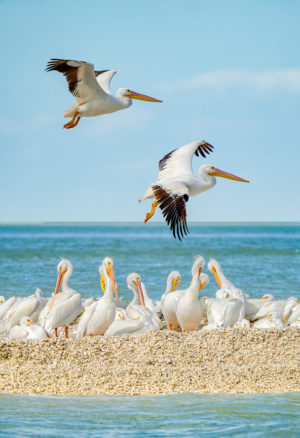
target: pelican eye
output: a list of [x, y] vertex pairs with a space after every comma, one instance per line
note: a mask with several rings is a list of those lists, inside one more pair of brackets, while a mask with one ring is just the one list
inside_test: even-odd
[[32, 321], [29, 319], [27, 319], [27, 323], [30, 323]]
[[59, 268], [59, 272], [62, 272], [62, 267], [60, 266]]

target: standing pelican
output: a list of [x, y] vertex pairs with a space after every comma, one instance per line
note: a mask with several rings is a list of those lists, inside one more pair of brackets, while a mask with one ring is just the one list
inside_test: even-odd
[[115, 319], [116, 307], [113, 294], [115, 285], [112, 264], [112, 260], [106, 257], [101, 265], [105, 283], [105, 293], [100, 299], [95, 301], [87, 307], [81, 318], [80, 318], [76, 335], [77, 338], [87, 335], [91, 336], [96, 335], [103, 335]]
[[166, 289], [164, 293], [161, 297], [160, 304], [161, 302], [161, 306], [163, 306], [165, 299], [168, 294], [169, 293], [173, 291], [174, 293], [177, 289], [178, 285], [181, 280], [181, 276], [179, 272], [177, 271], [173, 271], [168, 275], [167, 280]]
[[[133, 300], [129, 304], [126, 309], [126, 314], [127, 318], [132, 319], [139, 319], [143, 318], [147, 321], [147, 325], [148, 329], [159, 330], [160, 328], [160, 321], [156, 312], [151, 310], [146, 307], [145, 303], [144, 292], [145, 288], [142, 283], [140, 275], [136, 273], [132, 273], [127, 276], [127, 280], [128, 288], [133, 292], [134, 296]], [[146, 319], [144, 318], [146, 315]]]
[[200, 327], [202, 319], [204, 315], [205, 309], [204, 301], [198, 299], [199, 292], [209, 283], [209, 278], [207, 274], [201, 273], [199, 280], [199, 287], [192, 289], [188, 290], [181, 298], [178, 303], [176, 313], [177, 319], [181, 328], [183, 332], [188, 331], [196, 330]]
[[151, 183], [140, 198], [140, 202], [146, 199], [156, 198], [152, 205], [151, 212], [146, 214], [145, 223], [154, 215], [157, 206], [159, 206], [166, 221], [173, 233], [174, 238], [178, 237], [179, 241], [188, 233], [186, 206], [190, 196], [195, 196], [204, 192], [214, 187], [216, 183], [216, 176], [242, 182], [249, 182], [239, 177], [216, 168], [210, 165], [202, 165], [199, 169], [200, 179], [193, 174], [192, 165], [192, 160], [194, 153], [197, 157], [200, 154], [204, 157], [213, 150], [213, 146], [204, 140], [192, 142], [172, 151], [163, 157], [159, 162], [159, 171], [158, 178], [155, 182]]
[[[56, 285], [54, 294], [48, 301], [46, 305], [40, 314], [39, 321], [40, 325], [48, 332], [52, 329], [55, 329], [55, 335], [58, 336], [57, 329], [59, 327], [64, 327], [65, 331], [65, 337], [68, 338], [68, 327], [71, 323], [82, 311], [81, 299], [80, 294], [70, 287], [68, 283], [73, 271], [73, 267], [70, 261], [63, 258], [57, 267], [58, 272]], [[61, 294], [59, 292], [61, 287]]]
[[49, 61], [45, 71], [51, 71], [55, 70], [63, 74], [67, 79], [70, 93], [74, 94], [76, 105], [68, 108], [64, 114], [64, 117], [72, 117], [71, 121], [63, 126], [67, 129], [74, 128], [78, 124], [81, 117], [91, 117], [115, 112], [130, 107], [132, 103], [132, 99], [154, 102], [161, 102], [163, 101], [133, 91], [129, 89], [123, 88], [118, 89], [116, 96], [112, 95], [110, 89], [110, 81], [117, 71], [111, 70], [94, 71], [94, 65], [83, 61], [60, 59], [53, 59]]
[[165, 298], [164, 302], [162, 306], [162, 311], [167, 325], [170, 330], [178, 327], [179, 323], [176, 315], [178, 302], [183, 295], [191, 290], [195, 290], [199, 292], [200, 288], [200, 276], [202, 271], [205, 264], [205, 259], [201, 256], [196, 256], [195, 262], [193, 263], [192, 270], [192, 279], [189, 288], [182, 290], [176, 290], [175, 292], [167, 294]]

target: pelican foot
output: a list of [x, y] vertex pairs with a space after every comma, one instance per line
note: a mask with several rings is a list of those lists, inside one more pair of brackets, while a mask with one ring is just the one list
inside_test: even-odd
[[168, 326], [170, 331], [171, 329], [172, 331], [172, 324], [170, 324]]
[[65, 338], [66, 338], [70, 337], [68, 335], [68, 327], [65, 327]]
[[154, 215], [156, 208], [158, 204], [155, 200], [152, 204], [152, 207], [150, 212], [145, 214], [147, 215], [146, 216], [144, 222], [145, 223]]

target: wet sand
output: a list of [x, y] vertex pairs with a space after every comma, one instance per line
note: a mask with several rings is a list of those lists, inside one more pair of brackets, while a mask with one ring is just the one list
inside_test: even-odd
[[104, 394], [127, 395], [142, 395], [192, 392], [211, 393], [243, 393], [300, 391], [300, 330], [295, 328], [282, 329], [252, 329], [220, 330], [180, 333], [165, 330], [158, 332], [149, 332], [138, 336], [105, 338], [101, 337], [87, 337], [79, 339], [51, 339], [44, 341], [20, 341], [0, 339], [0, 392], [24, 394], [96, 395]]

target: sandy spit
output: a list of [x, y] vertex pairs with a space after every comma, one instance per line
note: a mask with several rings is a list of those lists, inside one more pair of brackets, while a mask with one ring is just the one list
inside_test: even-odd
[[243, 393], [300, 391], [300, 330], [295, 328], [282, 329], [220, 330], [200, 332], [178, 333], [165, 330], [158, 332], [149, 332], [139, 336], [106, 338], [100, 337], [73, 339], [52, 339], [44, 341], [10, 341], [0, 340], [0, 392], [25, 394], [98, 395], [102, 394], [133, 395], [165, 394], [190, 392], [213, 393]]

